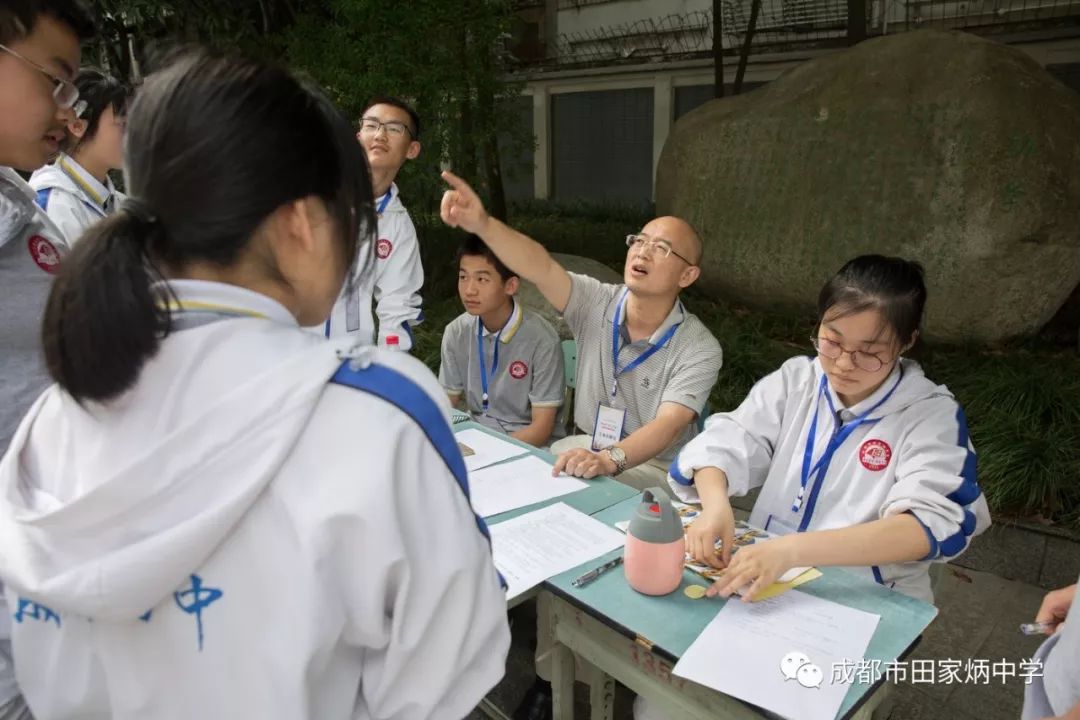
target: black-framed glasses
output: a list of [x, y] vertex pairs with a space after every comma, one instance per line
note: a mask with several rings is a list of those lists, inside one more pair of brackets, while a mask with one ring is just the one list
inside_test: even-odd
[[877, 355], [856, 350], [852, 351], [844, 349], [840, 344], [827, 338], [817, 337], [812, 337], [811, 342], [819, 354], [835, 361], [845, 354], [850, 355], [852, 363], [858, 368], [866, 372], [877, 372], [887, 363]]
[[0, 43], [0, 49], [15, 57], [41, 73], [53, 84], [52, 97], [60, 109], [72, 109], [76, 117], [80, 117], [86, 108], [86, 102], [79, 100], [80, 90], [71, 82], [58, 77], [45, 68], [15, 51]]
[[633, 248], [637, 247], [646, 252], [650, 252], [659, 251], [665, 258], [671, 255], [674, 255], [691, 266], [695, 264], [674, 250], [668, 241], [658, 238], [653, 238], [639, 234], [631, 234], [626, 236], [626, 244], [628, 248]]
[[376, 135], [381, 129], [385, 129], [388, 135], [399, 137], [403, 136], [407, 133], [411, 136], [411, 131], [406, 124], [398, 121], [381, 122], [378, 118], [368, 116], [361, 119], [360, 131], [366, 133]]

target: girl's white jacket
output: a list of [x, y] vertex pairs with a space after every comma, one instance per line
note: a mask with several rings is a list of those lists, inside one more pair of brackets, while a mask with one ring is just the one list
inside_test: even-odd
[[[444, 396], [433, 375], [409, 355], [333, 343], [302, 330], [283, 307], [264, 296], [227, 285], [185, 281], [172, 284], [182, 304], [199, 310], [182, 315], [180, 329], [167, 337], [132, 389], [110, 405], [78, 404], [55, 385], [40, 397], [20, 426], [0, 466], [0, 573], [8, 588], [18, 681], [37, 719], [188, 719], [462, 718], [503, 676], [509, 641], [505, 598], [492, 562], [485, 526], [471, 512], [461, 457], [448, 426]], [[358, 376], [376, 384], [388, 399], [329, 380]]]
[[[946, 387], [928, 381], [917, 363], [903, 358], [875, 394], [857, 405], [846, 409], [827, 382], [824, 395], [818, 391], [824, 374], [817, 358], [795, 357], [756, 384], [741, 405], [733, 412], [715, 414], [707, 420], [704, 431], [684, 447], [670, 468], [669, 483], [680, 498], [690, 502], [700, 502], [692, 482], [695, 469], [717, 466], [727, 474], [730, 496], [743, 496], [753, 488], [762, 487], [750, 518], [751, 524], [779, 533], [842, 528], [907, 512], [923, 525], [931, 550], [921, 561], [856, 569], [881, 583], [928, 602], [933, 602], [928, 573], [929, 561], [947, 561], [963, 552], [972, 538], [991, 525], [987, 505], [976, 479], [976, 460], [964, 413]], [[801, 506], [796, 510], [807, 443], [816, 408], [818, 417], [811, 467], [819, 461], [835, 431], [875, 407], [866, 422], [856, 427], [837, 449], [824, 474], [809, 477]]]

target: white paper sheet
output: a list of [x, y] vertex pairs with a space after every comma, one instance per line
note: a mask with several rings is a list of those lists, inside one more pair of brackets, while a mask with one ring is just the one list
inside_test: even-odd
[[531, 455], [519, 459], [469, 472], [469, 487], [473, 508], [478, 515], [484, 518], [587, 488], [587, 484], [575, 478], [566, 476], [552, 477], [552, 466], [538, 457]]
[[490, 526], [494, 563], [508, 584], [507, 599], [510, 600], [534, 587], [548, 578], [594, 559], [624, 544], [624, 536], [609, 526], [559, 502], [548, 507]]
[[844, 682], [846, 673], [833, 671], [834, 665], [857, 663], [862, 659], [879, 621], [879, 616], [825, 600], [795, 590], [751, 605], [734, 599], [726, 604], [674, 667], [674, 674], [741, 699], [788, 718], [811, 720], [832, 720], [837, 714], [850, 685]]
[[474, 428], [469, 428], [454, 434], [459, 445], [464, 445], [472, 454], [463, 451], [466, 467], [469, 472], [528, 453], [527, 449]]

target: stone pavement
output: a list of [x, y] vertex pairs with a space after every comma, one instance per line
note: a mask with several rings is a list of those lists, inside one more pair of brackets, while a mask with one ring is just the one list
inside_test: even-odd
[[[922, 641], [909, 659], [1010, 661], [1017, 663], [1032, 656], [1039, 644], [1039, 638], [1025, 637], [1018, 632], [1019, 623], [1032, 621], [1046, 591], [1034, 585], [1004, 579], [992, 574], [948, 565], [936, 589], [940, 614], [924, 634]], [[889, 718], [895, 720], [1017, 720], [1021, 711], [1024, 683], [1020, 678], [1012, 678], [1003, 683], [997, 677], [988, 684], [900, 684]], [[531, 645], [535, 632], [535, 621], [531, 603], [511, 611], [514, 641], [508, 664], [507, 676], [491, 696], [500, 709], [509, 714], [532, 683], [533, 669]], [[632, 694], [620, 686], [616, 695], [615, 720], [631, 719]], [[587, 719], [587, 697], [584, 686], [578, 683], [577, 718]], [[476, 711], [468, 720], [482, 720], [485, 716]]]

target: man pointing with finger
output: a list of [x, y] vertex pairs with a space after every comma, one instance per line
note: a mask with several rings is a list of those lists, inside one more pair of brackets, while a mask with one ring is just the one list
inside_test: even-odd
[[441, 210], [444, 223], [477, 234], [509, 269], [532, 283], [564, 317], [578, 344], [577, 399], [574, 418], [578, 433], [551, 445], [558, 458], [554, 471], [585, 478], [608, 474], [638, 489], [665, 484], [668, 465], [681, 447], [696, 434], [696, 419], [703, 410], [722, 363], [721, 347], [705, 326], [680, 302], [679, 293], [698, 279], [703, 246], [692, 226], [677, 217], [660, 217], [648, 222], [640, 232], [626, 237], [627, 250], [623, 285], [604, 284], [588, 276], [567, 272], [541, 245], [488, 215], [478, 197], [466, 182], [448, 172], [442, 175], [452, 188], [444, 194]]

